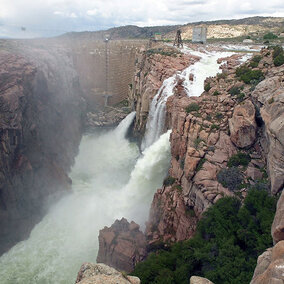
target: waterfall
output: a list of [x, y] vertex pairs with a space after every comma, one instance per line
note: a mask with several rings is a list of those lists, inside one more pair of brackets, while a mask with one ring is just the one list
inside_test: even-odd
[[98, 250], [98, 238], [99, 230], [110, 225], [118, 218], [124, 217], [137, 222], [142, 226], [147, 219], [152, 199], [156, 189], [160, 187], [167, 172], [170, 162], [170, 153], [169, 132], [164, 134], [150, 147], [140, 155], [138, 147], [135, 143], [130, 143], [125, 137], [129, 127], [134, 119], [135, 113], [131, 113], [122, 121], [116, 129], [103, 133], [90, 134], [83, 137], [75, 164], [71, 172], [73, 192], [60, 200], [52, 207], [40, 223], [35, 226], [27, 240], [20, 242], [0, 258], [0, 284], [47, 284], [51, 283], [70, 284], [74, 283], [81, 264], [86, 261], [95, 262]]
[[[232, 52], [205, 52], [194, 51], [185, 47], [182, 52], [202, 57], [199, 61], [183, 70], [182, 72], [178, 72], [171, 77], [165, 80], [164, 81], [161, 87], [153, 99], [150, 106], [149, 114], [146, 126], [146, 131], [141, 146], [142, 150], [144, 150], [157, 140], [164, 131], [166, 111], [166, 103], [168, 98], [174, 94], [174, 89], [179, 79], [182, 79], [184, 88], [188, 96], [200, 96], [204, 90], [204, 80], [210, 76], [215, 76], [218, 72], [221, 64], [217, 63], [218, 58], [232, 55]], [[190, 74], [193, 74], [193, 81], [189, 80]]]

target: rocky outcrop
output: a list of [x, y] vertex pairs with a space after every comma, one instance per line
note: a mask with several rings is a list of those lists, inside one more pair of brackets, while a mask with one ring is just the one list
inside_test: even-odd
[[160, 242], [161, 240], [166, 243], [171, 242], [175, 242], [184, 240], [190, 238], [194, 232], [197, 221], [193, 208], [187, 207], [184, 202], [182, 192], [182, 188], [176, 184], [176, 187], [169, 186], [159, 190], [155, 193], [151, 207], [149, 221], [147, 224], [145, 234], [148, 240], [148, 244], [150, 247]]
[[261, 255], [258, 257], [257, 266], [252, 279], [251, 284], [255, 284], [280, 283], [278, 284], [284, 283], [284, 241], [279, 241], [274, 247], [267, 250]]
[[214, 283], [209, 280], [205, 278], [196, 276], [192, 276], [190, 279], [190, 284], [212, 284]]
[[140, 284], [140, 279], [134, 276], [129, 276], [116, 270], [115, 269], [104, 264], [99, 263], [97, 264], [88, 263], [84, 263], [81, 267], [77, 277], [76, 283], [81, 284], [130, 284], [128, 283], [135, 284]]
[[258, 85], [252, 94], [253, 97], [257, 102], [259, 106], [261, 116], [264, 122], [265, 132], [265, 136], [267, 143], [267, 155], [268, 165], [271, 182], [271, 190], [273, 194], [275, 194], [283, 189], [284, 183], [284, 85], [283, 81], [284, 71], [284, 65], [276, 68], [271, 68], [268, 73], [267, 78]]
[[[258, 127], [255, 119], [256, 113], [251, 94], [250, 86], [239, 82], [235, 76], [235, 64], [227, 64], [228, 68], [224, 68], [223, 75], [207, 79], [205, 83], [210, 85], [210, 89], [199, 97], [187, 97], [183, 90], [182, 85], [178, 85], [174, 96], [170, 97], [167, 102], [167, 127], [172, 129], [171, 138], [171, 166], [169, 172], [171, 185], [158, 190], [154, 198], [151, 209], [149, 221], [147, 224], [146, 235], [148, 243], [153, 244], [161, 242], [170, 242], [190, 238], [195, 230], [197, 222], [207, 208], [224, 196], [233, 196], [235, 193], [218, 182], [217, 176], [220, 171], [227, 168], [230, 158], [241, 151], [249, 156], [251, 161], [246, 169], [239, 168], [242, 173], [243, 183], [247, 185], [252, 184], [262, 179], [266, 161], [265, 149], [263, 145], [265, 140], [262, 128]], [[230, 92], [233, 87], [241, 89], [243, 94], [242, 101]], [[238, 191], [240, 196], [246, 196], [246, 187]], [[236, 57], [226, 59], [235, 61]]]
[[139, 230], [139, 226], [134, 222], [129, 223], [124, 217], [120, 220], [116, 220], [110, 228], [106, 227], [100, 231], [99, 236], [99, 250], [97, 258], [97, 262], [101, 262], [111, 266], [117, 269], [129, 272], [133, 271], [136, 264], [144, 259], [146, 255], [146, 240], [144, 234]]
[[131, 92], [130, 96], [136, 110], [135, 134], [140, 136], [144, 133], [151, 101], [161, 86], [164, 80], [174, 75], [177, 71], [181, 71], [198, 60], [200, 59], [196, 56], [190, 56], [180, 53], [178, 50], [158, 44], [154, 44], [149, 50], [141, 49], [141, 50], [137, 57], [135, 76], [131, 85]]
[[242, 148], [248, 147], [252, 145], [256, 138], [256, 127], [257, 129], [255, 118], [255, 108], [252, 102], [247, 99], [243, 104], [237, 105], [234, 109], [233, 115], [229, 122], [230, 136], [231, 140], [237, 147]]
[[72, 63], [65, 50], [55, 47], [50, 49], [36, 48], [30, 46], [13, 50], [16, 46], [10, 46], [13, 53], [4, 50], [0, 50], [0, 136], [1, 140], [0, 149], [0, 254], [22, 239], [27, 237], [34, 224], [39, 221], [48, 208], [48, 204], [56, 195], [61, 194], [70, 188], [71, 181], [67, 174], [74, 160], [81, 137], [81, 121], [84, 105], [80, 97], [80, 90], [76, 73], [73, 68]]

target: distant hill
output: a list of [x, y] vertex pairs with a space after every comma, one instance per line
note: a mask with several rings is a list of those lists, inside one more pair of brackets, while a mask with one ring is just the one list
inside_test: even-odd
[[117, 27], [102, 31], [88, 32], [73, 32], [65, 34], [59, 37], [76, 38], [81, 38], [93, 40], [99, 40], [104, 39], [107, 33], [112, 39], [148, 39], [156, 33], [161, 33], [163, 38], [168, 39], [174, 39], [176, 32], [179, 27], [182, 31], [182, 37], [186, 39], [191, 39], [193, 27], [197, 25], [203, 25], [207, 27], [208, 31], [208, 38], [231, 38], [251, 35], [260, 36], [269, 31], [277, 33], [284, 32], [284, 17], [265, 17], [255, 16], [257, 17], [252, 17], [240, 19], [225, 20], [205, 21], [190, 23], [183, 25], [154, 26], [152, 27], [140, 27], [132, 25]]

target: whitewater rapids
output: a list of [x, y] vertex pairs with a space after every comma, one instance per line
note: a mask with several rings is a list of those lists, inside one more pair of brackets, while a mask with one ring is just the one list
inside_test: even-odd
[[137, 222], [143, 227], [148, 215], [151, 202], [155, 191], [160, 187], [169, 167], [170, 159], [170, 145], [169, 138], [170, 132], [163, 134], [158, 141], [144, 151], [141, 157], [136, 143], [130, 143], [125, 137], [126, 133], [134, 118], [134, 111], [124, 119], [117, 128], [106, 133], [83, 136], [78, 154], [71, 175], [73, 182], [73, 192], [54, 205], [40, 223], [36, 225], [28, 239], [19, 243], [0, 258], [0, 284], [73, 284], [82, 262], [95, 262], [98, 249], [98, 238], [99, 230], [106, 226], [110, 226], [118, 218], [126, 217], [129, 221], [133, 220]]

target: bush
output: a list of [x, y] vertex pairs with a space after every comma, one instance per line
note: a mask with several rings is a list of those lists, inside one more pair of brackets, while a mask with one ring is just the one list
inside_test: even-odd
[[217, 79], [220, 80], [220, 79], [224, 79], [229, 75], [225, 72], [221, 72], [223, 73], [218, 73], [217, 75]]
[[207, 93], [211, 88], [210, 83], [208, 83], [204, 86], [204, 89]]
[[282, 46], [277, 46], [273, 47], [273, 55], [272, 53], [273, 59], [274, 59], [281, 54], [283, 54], [283, 50]]
[[234, 95], [232, 96], [239, 95], [240, 94], [241, 88], [239, 87], [234, 86], [230, 88], [229, 93], [229, 94]]
[[166, 186], [173, 185], [175, 183], [176, 179], [174, 177], [170, 176], [169, 176], [165, 178], [163, 182], [163, 185]]
[[271, 32], [269, 32], [263, 36], [263, 39], [267, 40], [274, 39], [278, 38], [279, 37]]
[[220, 129], [220, 126], [215, 124], [212, 124], [210, 128], [211, 130], [215, 130], [216, 128], [216, 130]]
[[213, 94], [213, 96], [215, 96], [219, 95], [219, 91], [215, 90]]
[[223, 114], [219, 112], [217, 112], [215, 116], [215, 118], [219, 121], [223, 118]]
[[202, 168], [204, 164], [207, 160], [206, 158], [201, 158], [203, 159], [200, 159], [198, 163], [196, 168], [196, 172], [200, 171]]
[[197, 111], [201, 108], [200, 107], [197, 103], [192, 103], [188, 105], [185, 109], [186, 112], [189, 113], [194, 112], [192, 111]]
[[141, 284], [161, 283], [188, 284], [188, 280], [191, 275], [196, 275], [207, 278], [216, 284], [230, 283], [231, 284], [250, 283], [256, 264], [257, 256], [267, 249], [266, 248], [272, 246], [272, 239], [270, 233], [271, 226], [274, 216], [276, 205], [276, 199], [268, 195], [267, 191], [259, 191], [254, 189], [249, 191], [243, 206], [237, 198], [229, 197], [221, 198], [204, 213], [202, 219], [199, 221], [195, 235], [192, 239], [175, 243], [170, 247], [156, 252], [149, 255], [145, 261], [137, 264], [132, 275], [138, 276], [141, 280]]
[[225, 187], [233, 191], [239, 189], [240, 184], [242, 183], [243, 179], [242, 175], [238, 168], [234, 167], [230, 167], [232, 168], [225, 169], [221, 169], [217, 175], [217, 179], [219, 183], [220, 183]]
[[255, 68], [257, 67], [262, 57], [259, 55], [254, 56], [251, 60], [251, 61], [249, 65], [250, 67]]
[[237, 100], [238, 102], [242, 102], [244, 100], [245, 96], [245, 94], [243, 93], [241, 93], [237, 95]]
[[250, 156], [247, 154], [240, 152], [236, 154], [231, 156], [228, 162], [228, 167], [233, 167], [244, 166], [244, 167], [248, 166], [248, 165], [251, 160]]
[[284, 64], [284, 54], [282, 53], [283, 54], [279, 54], [273, 61], [275, 66], [280, 66]]

